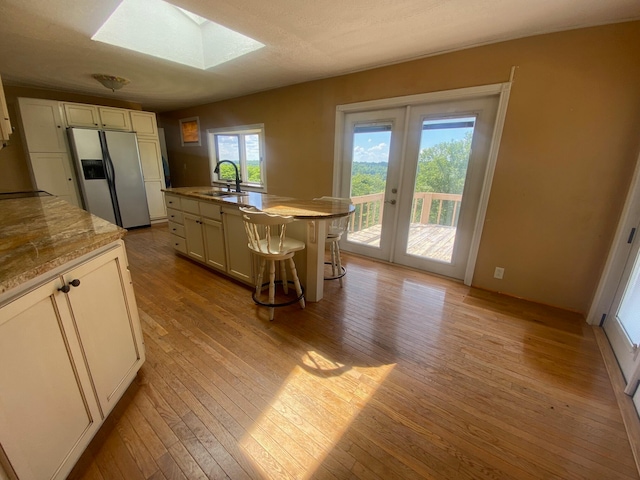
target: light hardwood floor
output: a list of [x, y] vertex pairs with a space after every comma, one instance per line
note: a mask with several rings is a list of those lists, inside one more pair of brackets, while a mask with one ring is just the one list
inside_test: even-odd
[[146, 342], [147, 360], [137, 378], [71, 474], [71, 478], [102, 479], [307, 478], [330, 479], [638, 479], [638, 475], [616, 400], [592, 330], [578, 315], [472, 289], [452, 281], [344, 254], [347, 272], [342, 290], [336, 281], [325, 283], [325, 299], [302, 310], [296, 305], [277, 310], [274, 322], [267, 321], [267, 310], [253, 305], [250, 290], [172, 253], [165, 226], [130, 232], [125, 239]]

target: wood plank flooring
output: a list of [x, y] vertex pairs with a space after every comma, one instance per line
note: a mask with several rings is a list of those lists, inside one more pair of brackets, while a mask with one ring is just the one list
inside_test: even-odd
[[577, 315], [465, 287], [460, 283], [344, 254], [347, 273], [342, 290], [335, 281], [325, 283], [325, 299], [302, 310], [296, 305], [276, 310], [274, 322], [267, 321], [268, 310], [254, 306], [249, 289], [172, 253], [165, 225], [130, 232], [125, 238], [146, 344], [147, 360], [138, 376], [70, 475], [71, 479], [259, 479], [263, 478], [366, 479], [638, 479], [638, 474], [614, 394], [591, 327]]

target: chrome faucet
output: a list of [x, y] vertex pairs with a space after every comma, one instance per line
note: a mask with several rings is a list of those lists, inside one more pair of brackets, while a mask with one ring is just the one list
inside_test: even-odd
[[224, 163], [228, 163], [232, 165], [234, 167], [235, 173], [236, 192], [241, 192], [241, 188], [240, 186], [241, 180], [237, 166], [234, 162], [227, 160], [223, 160], [218, 162], [217, 162], [215, 170], [214, 168], [214, 173], [219, 174], [220, 170], [220, 165]]

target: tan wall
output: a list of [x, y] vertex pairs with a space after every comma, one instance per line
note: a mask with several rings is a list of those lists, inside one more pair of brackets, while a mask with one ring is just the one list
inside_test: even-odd
[[5, 84], [4, 89], [9, 111], [12, 126], [14, 130], [8, 146], [0, 150], [0, 164], [3, 173], [0, 177], [0, 192], [7, 192], [32, 190], [33, 188], [26, 156], [22, 143], [21, 132], [21, 127], [17, 119], [17, 97], [36, 98], [116, 107], [137, 110], [141, 110], [141, 104], [121, 100], [48, 90], [25, 87], [9, 86]]
[[[269, 193], [308, 198], [332, 193], [335, 105], [508, 81], [511, 65], [518, 65], [508, 111], [473, 283], [475, 286], [585, 313], [590, 304], [609, 249], [640, 148], [640, 21], [520, 39], [294, 86], [166, 114], [160, 118], [167, 135], [168, 154], [175, 185], [205, 185], [209, 181], [207, 147], [180, 148], [177, 119], [199, 115], [202, 131], [210, 128], [255, 123], [265, 123]], [[492, 279], [495, 266], [505, 267], [504, 280]]]

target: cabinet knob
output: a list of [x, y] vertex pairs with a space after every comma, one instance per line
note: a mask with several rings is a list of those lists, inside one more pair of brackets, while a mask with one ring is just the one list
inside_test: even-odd
[[63, 287], [58, 288], [58, 291], [60, 291], [64, 293], [68, 293], [70, 291], [71, 287], [78, 287], [81, 283], [79, 279], [74, 279], [67, 284], [62, 286]]

